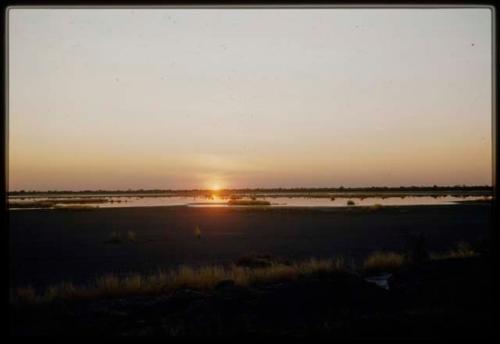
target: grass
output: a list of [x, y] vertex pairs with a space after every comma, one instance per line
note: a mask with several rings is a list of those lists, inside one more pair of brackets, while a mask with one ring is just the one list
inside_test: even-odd
[[[384, 272], [390, 272], [398, 270], [404, 265], [410, 262], [415, 262], [409, 254], [404, 254], [393, 252], [387, 252], [377, 251], [365, 258], [365, 259], [360, 270], [363, 274], [368, 274]], [[480, 255], [467, 243], [462, 241], [457, 243], [453, 249], [443, 253], [431, 253], [430, 256], [431, 260], [452, 259], [474, 257]]]
[[47, 304], [57, 300], [84, 300], [104, 298], [114, 298], [143, 295], [158, 295], [168, 293], [181, 288], [187, 288], [199, 290], [206, 290], [214, 288], [221, 282], [231, 280], [238, 286], [248, 286], [253, 284], [295, 280], [304, 276], [346, 272], [343, 259], [311, 259], [291, 264], [275, 263], [268, 267], [254, 269], [233, 265], [226, 267], [217, 265], [194, 268], [187, 266], [182, 266], [176, 270], [162, 271], [152, 275], [144, 276], [137, 274], [125, 277], [120, 277], [110, 274], [97, 278], [92, 285], [76, 286], [71, 283], [64, 283], [50, 287], [38, 295], [34, 289], [29, 287], [16, 289], [12, 294], [11, 301], [13, 305], [26, 305]]
[[201, 231], [199, 227], [200, 226], [196, 226], [195, 230], [195, 234], [196, 238], [200, 239], [201, 237]]
[[431, 259], [436, 260], [446, 259], [467, 258], [476, 256], [479, 254], [474, 250], [473, 250], [469, 244], [465, 242], [458, 242], [455, 247], [455, 248], [448, 251], [444, 253], [433, 253], [430, 255]]
[[136, 233], [134, 231], [130, 231], [130, 229], [127, 233], [127, 240], [130, 242], [136, 242]]
[[14, 296], [10, 296], [17, 299], [19, 303], [26, 304], [32, 304], [37, 302], [38, 300], [37, 296], [34, 289], [30, 287], [25, 287], [21, 288], [18, 288], [15, 292]]
[[406, 262], [406, 258], [403, 254], [392, 252], [387, 252], [377, 251], [367, 257], [364, 261], [362, 265], [361, 271], [366, 274], [384, 272], [389, 272], [394, 271], [400, 268]]
[[[29, 286], [11, 290], [11, 304], [18, 306], [28, 306], [46, 304], [59, 300], [73, 301], [82, 300], [93, 300], [103, 298], [118, 298], [123, 297], [168, 294], [177, 289], [186, 288], [200, 290], [211, 290], [221, 282], [232, 281], [235, 285], [244, 287], [261, 283], [270, 283], [280, 281], [289, 281], [308, 276], [317, 276], [335, 273], [347, 273], [351, 270], [356, 270], [364, 276], [384, 272], [393, 272], [398, 270], [410, 261], [407, 255], [395, 252], [376, 251], [365, 258], [360, 267], [347, 268], [342, 257], [334, 259], [311, 259], [303, 261], [290, 263], [276, 262], [266, 255], [243, 257], [234, 264], [226, 267], [219, 265], [212, 265], [195, 268], [188, 266], [181, 266], [177, 269], [167, 271], [161, 270], [154, 274], [146, 276], [134, 274], [125, 277], [109, 274], [99, 277], [92, 284], [78, 286], [67, 282], [52, 286], [37, 294], [35, 290]], [[437, 260], [441, 259], [466, 258], [478, 255], [466, 242], [458, 242], [456, 247], [442, 254], [432, 254], [431, 259]], [[123, 242], [122, 236], [117, 232], [112, 232], [110, 242]], [[135, 240], [135, 233], [129, 230], [127, 237], [129, 241]]]

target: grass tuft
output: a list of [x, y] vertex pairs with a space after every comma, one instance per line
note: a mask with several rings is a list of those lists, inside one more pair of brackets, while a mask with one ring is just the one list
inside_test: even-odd
[[404, 255], [398, 253], [392, 252], [385, 252], [377, 251], [367, 257], [364, 261], [362, 267], [362, 272], [366, 274], [371, 273], [389, 272], [394, 271], [398, 269], [404, 264], [406, 260]]
[[127, 233], [127, 240], [130, 242], [136, 242], [136, 233], [134, 231], [130, 231], [130, 229]]
[[370, 205], [370, 210], [377, 211], [377, 210], [381, 210], [383, 207], [383, 205], [376, 203], [378, 204], [375, 204], [371, 206]]
[[432, 253], [431, 255], [431, 259], [435, 260], [446, 259], [467, 258], [476, 256], [479, 254], [466, 242], [461, 241], [457, 243], [455, 248], [450, 250], [447, 252], [440, 254], [436, 253]]
[[200, 226], [196, 226], [195, 231], [195, 235], [197, 239], [200, 239], [201, 237], [201, 231], [199, 227]]
[[15, 292], [13, 298], [20, 304], [33, 304], [38, 302], [39, 301], [36, 294], [34, 289], [31, 287], [24, 287], [22, 288], [17, 288]]

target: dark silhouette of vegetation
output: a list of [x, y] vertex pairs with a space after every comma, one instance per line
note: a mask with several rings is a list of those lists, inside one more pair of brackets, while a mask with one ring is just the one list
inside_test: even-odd
[[271, 205], [269, 201], [252, 199], [250, 200], [236, 200], [232, 199], [227, 202], [228, 205], [233, 206], [267, 206]]
[[[333, 192], [433, 192], [476, 191], [493, 192], [493, 187], [486, 185], [468, 185], [438, 186], [411, 186], [389, 187], [374, 186], [372, 187], [353, 187], [349, 188], [345, 187], [313, 188], [298, 187], [296, 188], [254, 188], [226, 189], [218, 190], [218, 194], [264, 192], [300, 192], [304, 193]], [[106, 190], [100, 189], [98, 190], [81, 190], [77, 191], [71, 190], [48, 190], [44, 191], [36, 190], [29, 190], [9, 191], [8, 196], [22, 195], [65, 194], [87, 194], [91, 195], [108, 194], [116, 195], [125, 194], [185, 194], [199, 194], [201, 193], [210, 194], [214, 191], [205, 189], [186, 189], [182, 190], [166, 189], [150, 189]]]

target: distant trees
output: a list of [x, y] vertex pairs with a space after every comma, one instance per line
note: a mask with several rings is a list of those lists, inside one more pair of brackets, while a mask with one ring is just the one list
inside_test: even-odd
[[[275, 192], [298, 192], [302, 193], [307, 192], [313, 193], [314, 192], [394, 192], [417, 191], [423, 192], [428, 191], [493, 191], [493, 187], [486, 185], [469, 185], [440, 186], [434, 185], [432, 186], [411, 186], [389, 187], [383, 186], [361, 187], [346, 187], [342, 186], [338, 187], [306, 188], [301, 187], [291, 188], [252, 188], [228, 189], [220, 190], [226, 193], [231, 193]], [[63, 190], [57, 190], [39, 191], [31, 190], [27, 191], [23, 189], [18, 191], [9, 191], [7, 195], [31, 194], [29, 195], [46, 194], [125, 194], [129, 193], [152, 194], [164, 193], [195, 194], [201, 192], [211, 192], [211, 190], [190, 189], [189, 190], [155, 189], [101, 190], [83, 190], [79, 191]]]

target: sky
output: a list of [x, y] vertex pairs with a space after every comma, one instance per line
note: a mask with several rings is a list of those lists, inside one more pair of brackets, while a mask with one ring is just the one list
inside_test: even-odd
[[9, 190], [163, 189], [306, 187], [339, 187], [426, 185], [492, 185], [492, 52], [491, 39], [492, 13], [488, 8], [450, 9], [37, 9], [11, 8], [8, 13], [8, 165]]

